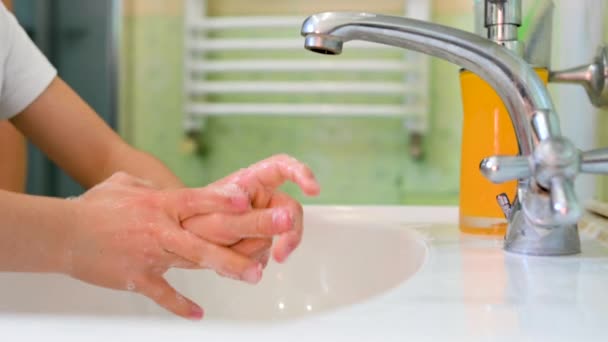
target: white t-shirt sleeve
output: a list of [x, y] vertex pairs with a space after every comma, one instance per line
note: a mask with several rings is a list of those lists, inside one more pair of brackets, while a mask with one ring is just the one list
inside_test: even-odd
[[39, 96], [46, 89], [57, 74], [56, 70], [30, 39], [12, 14], [6, 8], [0, 1], [0, 120], [10, 118], [21, 112]]

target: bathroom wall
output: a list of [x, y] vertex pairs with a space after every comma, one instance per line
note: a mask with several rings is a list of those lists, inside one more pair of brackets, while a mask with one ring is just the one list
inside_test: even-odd
[[[400, 119], [368, 118], [223, 117], [209, 119], [198, 142], [203, 148], [197, 153], [192, 142], [185, 138], [182, 132], [182, 107], [183, 1], [157, 0], [126, 0], [124, 4], [121, 67], [121, 99], [120, 132], [129, 142], [159, 157], [190, 186], [202, 185], [274, 153], [289, 153], [306, 162], [315, 170], [323, 187], [322, 195], [315, 199], [302, 199], [291, 185], [284, 189], [308, 203], [377, 204], [457, 204], [461, 119], [462, 115], [457, 67], [439, 60], [432, 60], [430, 120], [430, 132], [424, 139], [424, 158], [418, 162], [408, 155], [408, 137]], [[243, 0], [210, 1], [210, 13], [252, 13], [255, 9], [263, 13], [290, 11], [303, 15], [325, 9], [352, 9], [391, 13], [401, 3], [385, 0], [374, 1], [271, 1], [251, 3]], [[473, 25], [473, 17], [469, 1], [435, 1], [433, 16], [435, 22], [471, 30]]]

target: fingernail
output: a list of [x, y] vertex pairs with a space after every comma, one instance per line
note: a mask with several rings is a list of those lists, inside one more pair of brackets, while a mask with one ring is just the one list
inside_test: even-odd
[[285, 249], [285, 255], [281, 262], [285, 262], [295, 249], [297, 248], [298, 244], [298, 243], [294, 241], [290, 241], [287, 245]]
[[256, 263], [256, 264], [248, 268], [243, 274], [242, 279], [247, 282], [252, 284], [256, 284], [260, 281], [262, 274], [262, 266], [260, 263]]
[[194, 320], [198, 320], [202, 319], [203, 315], [204, 314], [203, 309], [196, 305], [193, 305], [191, 309], [190, 316], [191, 319]]
[[293, 221], [291, 213], [286, 209], [274, 209], [272, 215], [272, 221], [274, 226], [283, 227], [287, 227], [291, 228]]
[[291, 252], [289, 249], [288, 249], [284, 251], [284, 254], [280, 260], [276, 260], [280, 263], [285, 263], [289, 257]]
[[320, 194], [321, 188], [319, 183], [318, 183], [316, 180], [311, 183], [311, 189], [314, 194]]
[[270, 257], [270, 251], [268, 248], [260, 257], [260, 261], [262, 265], [262, 266], [264, 269], [267, 265], [269, 261]]

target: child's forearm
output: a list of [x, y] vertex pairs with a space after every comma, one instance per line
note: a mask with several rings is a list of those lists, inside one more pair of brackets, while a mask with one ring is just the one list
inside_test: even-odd
[[134, 176], [141, 178], [148, 181], [153, 185], [159, 188], [164, 189], [178, 188], [183, 187], [183, 183], [159, 160], [149, 154], [126, 145], [121, 148], [114, 150], [112, 156], [108, 161], [105, 172], [108, 176], [118, 171], [123, 171]]
[[34, 143], [40, 147], [45, 153], [83, 186], [89, 188], [103, 181], [119, 170], [150, 181], [158, 187], [165, 188], [181, 187], [181, 182], [159, 161], [150, 155], [132, 148], [127, 144], [101, 120], [91, 107], [86, 104], [69, 86], [59, 78], [55, 78], [44, 92], [22, 112], [10, 120]]
[[51, 272], [60, 273], [65, 272], [64, 268], [70, 256], [66, 247], [70, 232], [77, 224], [77, 203], [66, 200], [12, 193], [5, 191], [0, 191], [0, 271], [35, 272]]
[[18, 192], [23, 192], [25, 187], [26, 163], [26, 146], [24, 137], [8, 122], [0, 122], [0, 189]]

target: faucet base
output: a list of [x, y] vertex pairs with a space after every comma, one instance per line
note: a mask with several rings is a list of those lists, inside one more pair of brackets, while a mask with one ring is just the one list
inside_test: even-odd
[[508, 228], [505, 238], [505, 250], [509, 252], [521, 254], [543, 256], [553, 256], [579, 254], [581, 251], [579, 234], [577, 225], [575, 224], [556, 227], [541, 227], [534, 225], [528, 221], [522, 211], [518, 210], [517, 212], [513, 213], [512, 220]]

